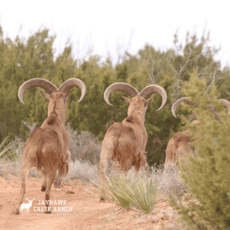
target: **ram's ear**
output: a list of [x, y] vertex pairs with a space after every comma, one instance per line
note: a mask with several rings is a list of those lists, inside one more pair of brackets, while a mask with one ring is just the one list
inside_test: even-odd
[[150, 101], [154, 98], [148, 98], [150, 99], [146, 99], [144, 104], [146, 105], [144, 106], [148, 106]]
[[51, 97], [51, 95], [47, 93], [40, 91], [43, 97], [44, 97], [50, 101]]
[[131, 103], [131, 99], [124, 96], [122, 96], [123, 99], [130, 104]]

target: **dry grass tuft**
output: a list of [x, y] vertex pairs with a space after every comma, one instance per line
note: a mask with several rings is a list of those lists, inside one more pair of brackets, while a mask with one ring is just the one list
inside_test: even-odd
[[186, 192], [185, 185], [184, 187], [182, 179], [180, 176], [180, 170], [175, 166], [171, 166], [164, 169], [163, 168], [155, 174], [158, 179], [159, 186], [158, 189], [159, 190], [158, 192], [165, 195], [169, 195], [171, 194], [178, 193], [180, 194]]
[[72, 161], [75, 161], [88, 162], [93, 165], [98, 164], [100, 160], [101, 144], [99, 140], [89, 132], [87, 131], [83, 131], [79, 132], [74, 130], [69, 126], [67, 126], [67, 130], [69, 138], [70, 143], [69, 144], [69, 149], [71, 153], [71, 157]]
[[151, 176], [148, 171], [142, 170], [138, 172], [132, 169], [127, 173], [117, 173], [114, 175], [106, 178], [106, 184], [103, 189], [98, 183], [93, 182], [98, 188], [103, 190], [104, 193], [98, 193], [105, 199], [114, 202], [124, 209], [128, 209], [134, 207], [142, 211], [146, 214], [151, 213], [156, 202], [157, 188], [157, 182], [154, 177]]
[[82, 162], [78, 161], [72, 162], [71, 160], [70, 167], [70, 171], [68, 175], [62, 180], [67, 181], [68, 181], [72, 179], [79, 179], [84, 181], [88, 181], [88, 182], [92, 180], [95, 181], [99, 181], [99, 176], [98, 178], [99, 170], [99, 169], [97, 165], [91, 165], [91, 164], [87, 162]]

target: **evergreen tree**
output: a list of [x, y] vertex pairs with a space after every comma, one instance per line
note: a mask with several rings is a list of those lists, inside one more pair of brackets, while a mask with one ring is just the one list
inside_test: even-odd
[[[17, 97], [17, 92], [20, 85], [25, 81], [32, 78], [39, 77], [50, 80], [59, 87], [65, 80], [75, 77], [84, 81], [87, 87], [87, 94], [81, 103], [77, 103], [80, 96], [80, 89], [74, 88], [70, 91], [67, 112], [67, 122], [77, 131], [87, 130], [102, 140], [108, 127], [115, 122], [121, 122], [127, 115], [128, 104], [121, 97], [125, 93], [117, 92], [111, 94], [110, 99], [112, 107], [105, 103], [103, 97], [104, 91], [110, 84], [122, 81], [130, 84], [140, 91], [150, 84], [158, 84], [165, 88], [168, 96], [167, 103], [161, 111], [155, 112], [160, 107], [161, 99], [159, 95], [151, 95], [154, 99], [150, 104], [146, 116], [146, 127], [149, 139], [147, 146], [148, 164], [163, 163], [165, 158], [165, 149], [169, 138], [183, 126], [179, 119], [175, 119], [170, 112], [172, 104], [183, 95], [181, 91], [189, 78], [189, 73], [195, 69], [199, 77], [203, 75], [209, 84], [215, 82], [222, 98], [229, 98], [229, 88], [230, 70], [228, 66], [221, 69], [220, 63], [215, 61], [215, 54], [219, 51], [209, 46], [209, 35], [204, 33], [200, 40], [195, 34], [188, 34], [184, 45], [180, 44], [176, 33], [174, 39], [174, 47], [165, 51], [157, 50], [148, 44], [135, 55], [130, 55], [127, 51], [123, 56], [120, 62], [114, 66], [109, 58], [104, 62], [100, 61], [100, 57], [91, 55], [87, 60], [78, 60], [74, 58], [72, 45], [68, 43], [61, 54], [55, 59], [53, 45], [56, 36], [50, 36], [48, 29], [39, 30], [27, 39], [17, 36], [13, 41], [8, 38], [4, 38], [2, 29], [0, 28], [0, 111], [0, 141], [9, 135], [13, 138], [17, 135], [25, 140], [30, 131], [21, 121], [26, 121], [30, 125], [37, 123], [37, 126], [41, 125], [47, 115], [47, 101], [40, 94], [41, 88], [32, 88], [25, 92], [24, 99], [25, 105], [20, 104]], [[187, 114], [184, 109], [181, 114]]]
[[[189, 190], [190, 198], [186, 204], [180, 203], [176, 204], [174, 199], [174, 205], [182, 216], [184, 220], [188, 223], [189, 229], [230, 229], [230, 193], [229, 189], [230, 179], [230, 159], [229, 155], [230, 143], [228, 139], [230, 131], [230, 120], [221, 102], [217, 102], [219, 95], [214, 84], [212, 86], [209, 92], [206, 92], [209, 88], [205, 79], [199, 80], [195, 73], [190, 77], [190, 81], [183, 90], [185, 95], [190, 97], [193, 102], [199, 106], [190, 108], [187, 105], [188, 110], [196, 115], [196, 119], [200, 122], [200, 125], [189, 125], [191, 132], [193, 141], [192, 144], [196, 150], [196, 157], [191, 156], [183, 163], [181, 168], [185, 186]], [[184, 116], [183, 120], [188, 123], [187, 119]]]

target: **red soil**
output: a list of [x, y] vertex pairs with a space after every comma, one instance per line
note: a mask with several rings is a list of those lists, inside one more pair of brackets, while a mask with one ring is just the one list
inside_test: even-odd
[[[149, 215], [145, 215], [138, 211], [132, 210], [126, 211], [121, 211], [117, 205], [108, 202], [104, 203], [99, 203], [99, 197], [96, 192], [96, 189], [93, 185], [85, 183], [79, 180], [72, 180], [70, 183], [64, 182], [60, 189], [51, 188], [51, 199], [54, 203], [51, 207], [53, 210], [55, 206], [57, 211], [53, 211], [52, 214], [44, 214], [44, 212], [38, 210], [46, 206], [38, 204], [44, 200], [44, 193], [40, 192], [41, 183], [38, 178], [31, 177], [28, 179], [27, 186], [27, 191], [24, 198], [24, 203], [28, 203], [27, 198], [30, 200], [34, 199], [32, 206], [28, 211], [24, 209], [23, 214], [17, 215], [14, 214], [18, 201], [20, 184], [19, 182], [19, 178], [11, 175], [7, 175], [7, 180], [0, 176], [0, 229], [18, 229], [23, 230], [27, 229], [40, 230], [53, 229], [57, 230], [61, 229], [65, 230], [74, 229], [92, 230], [99, 229], [144, 229], [148, 230], [153, 229], [183, 229], [178, 222], [178, 217], [175, 211], [169, 206], [167, 197], [159, 197], [156, 205], [155, 205], [153, 213]], [[54, 204], [56, 202], [65, 200], [64, 204]]]

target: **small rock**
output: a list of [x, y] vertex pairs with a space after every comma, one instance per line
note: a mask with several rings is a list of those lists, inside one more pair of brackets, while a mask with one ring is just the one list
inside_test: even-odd
[[75, 192], [71, 190], [68, 190], [67, 189], [66, 194], [75, 194]]
[[156, 223], [160, 221], [159, 220], [158, 218], [153, 218], [152, 221], [152, 223]]

